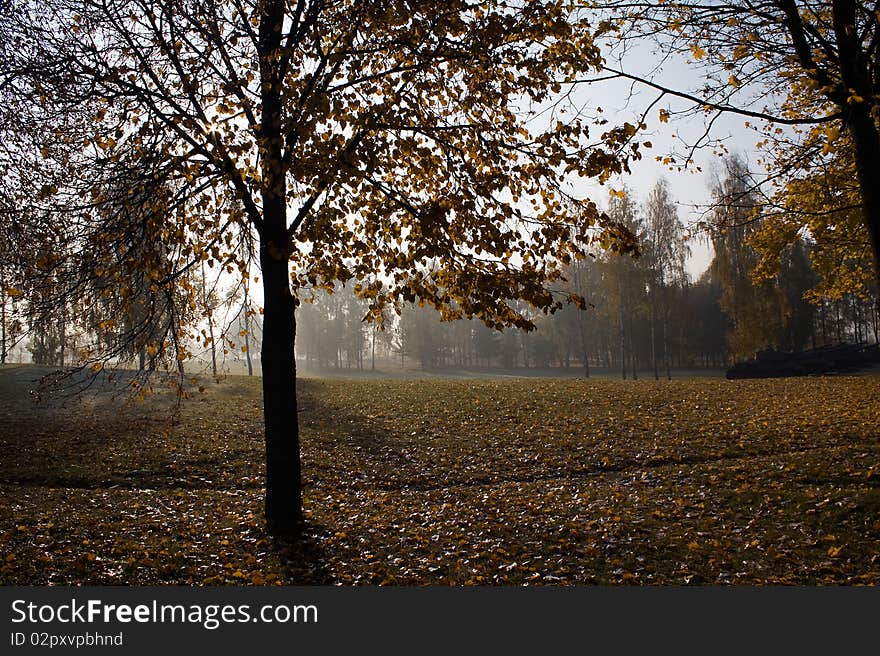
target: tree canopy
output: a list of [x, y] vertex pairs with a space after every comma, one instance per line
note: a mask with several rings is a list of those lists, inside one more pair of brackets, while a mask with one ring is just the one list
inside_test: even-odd
[[[605, 2], [585, 3], [607, 19], [609, 55], [601, 78], [616, 77], [645, 85], [657, 92], [645, 116], [653, 114], [662, 123], [679, 114], [704, 114], [707, 130], [679, 156], [660, 155], [662, 161], [690, 166], [695, 149], [713, 141], [716, 118], [725, 113], [738, 114], [760, 133], [767, 196], [774, 221], [763, 224], [764, 277], [771, 274], [781, 248], [808, 234], [820, 247], [811, 251], [814, 268], [825, 280], [816, 293], [838, 297], [843, 293], [864, 290], [866, 272], [877, 281], [876, 259], [880, 249], [880, 205], [876, 181], [880, 176], [880, 78], [877, 74], [880, 34], [876, 3], [851, 0], [811, 1], [777, 0], [727, 2]], [[701, 74], [689, 88], [664, 83], [660, 70], [672, 58], [686, 59]], [[648, 69], [633, 67], [629, 48], [636, 43], [649, 44], [655, 55]], [[662, 103], [671, 99], [685, 101], [685, 108], [674, 110]], [[845, 266], [830, 265], [831, 258], [848, 260]]]
[[[592, 16], [561, 0], [470, 3], [465, 1], [221, 0], [198, 2], [127, 0], [13, 0], [7, 4], [0, 88], [12, 155], [3, 164], [19, 182], [16, 218], [32, 217], [29, 237], [54, 246], [35, 266], [46, 272], [76, 261], [55, 297], [57, 306], [74, 297], [98, 310], [97, 293], [124, 298], [112, 316], [92, 323], [88, 333], [95, 345], [131, 338], [120, 326], [137, 290], [169, 290], [163, 295], [193, 309], [198, 293], [188, 276], [201, 261], [244, 279], [249, 275], [239, 242], [251, 225], [258, 235], [263, 297], [262, 353], [267, 444], [267, 513], [271, 530], [287, 534], [301, 520], [294, 353], [296, 295], [305, 286], [327, 287], [352, 279], [377, 317], [386, 305], [416, 300], [435, 306], [446, 318], [477, 317], [492, 326], [532, 324], [508, 299], [520, 299], [548, 311], [560, 306], [547, 284], [560, 277], [561, 267], [598, 246], [629, 249], [626, 231], [608, 221], [591, 201], [571, 194], [563, 176], [574, 173], [605, 180], [639, 154], [635, 125], [608, 125], [565, 95], [576, 79], [601, 63]], [[182, 307], [173, 301], [174, 329], [144, 347], [177, 362], [190, 356]], [[112, 228], [135, 209], [150, 220], [146, 239], [162, 246], [158, 257], [138, 257], [128, 245], [135, 235]], [[100, 364], [103, 349], [81, 351]], [[111, 285], [84, 285], [86, 279], [113, 280]]]

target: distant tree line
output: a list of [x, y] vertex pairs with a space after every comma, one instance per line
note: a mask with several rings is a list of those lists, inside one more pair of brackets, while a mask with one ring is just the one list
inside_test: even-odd
[[[639, 257], [603, 254], [571, 260], [555, 293], [561, 298], [577, 298], [580, 303], [565, 303], [554, 313], [531, 312], [524, 302], [515, 307], [537, 327], [529, 333], [512, 327], [499, 332], [474, 319], [441, 322], [431, 306], [403, 305], [399, 315], [386, 309], [378, 321], [352, 284], [337, 283], [332, 294], [316, 290], [312, 298], [301, 292], [298, 314], [297, 356], [311, 370], [341, 369], [376, 370], [378, 360], [382, 367], [513, 369], [528, 368], [580, 368], [585, 376], [597, 368], [629, 378], [638, 376], [669, 377], [672, 370], [723, 367], [769, 347], [789, 351], [844, 342], [878, 342], [877, 286], [872, 282], [873, 261], [861, 242], [851, 245], [832, 240], [826, 230], [814, 235], [802, 229], [792, 234], [777, 205], [757, 194], [744, 161], [730, 156], [711, 182], [712, 204], [697, 232], [711, 243], [714, 254], [708, 269], [695, 281], [685, 271], [691, 238], [665, 181], [660, 180], [640, 204], [627, 189], [611, 192], [605, 211], [609, 220], [636, 235]], [[180, 333], [181, 346], [211, 362], [213, 374], [236, 362], [253, 374], [252, 354], [260, 351], [263, 327], [258, 306], [249, 294], [249, 272], [231, 285], [203, 266], [192, 271], [186, 284], [197, 290], [197, 308], [184, 298], [151, 295], [149, 281], [136, 271], [127, 285], [145, 289], [140, 303], [120, 302], [115, 330], [133, 334], [116, 358], [142, 370], [154, 367], [156, 335]], [[13, 347], [27, 343], [33, 363], [62, 367], [75, 362], [84, 339], [73, 318], [100, 314], [54, 291], [68, 271], [49, 268], [26, 294], [4, 285], [0, 310], [0, 360], [6, 363]], [[177, 327], [198, 309], [208, 320], [183, 334]], [[243, 231], [239, 247], [244, 262], [253, 261], [250, 235]], [[800, 206], [793, 197], [787, 201], [791, 207], [818, 209], [816, 195], [804, 195]], [[133, 212], [127, 220], [145, 218]]]
[[690, 237], [665, 181], [660, 180], [640, 205], [628, 190], [611, 192], [606, 212], [611, 220], [629, 229], [638, 238], [639, 257], [607, 254], [570, 262], [559, 296], [577, 295], [583, 304], [568, 303], [555, 313], [532, 316], [537, 330], [527, 332], [511, 328], [498, 332], [476, 321], [441, 322], [432, 307], [404, 306], [400, 314], [387, 317], [381, 328], [365, 320], [369, 308], [347, 287], [339, 285], [331, 295], [320, 294], [299, 308], [298, 355], [312, 369], [375, 369], [377, 356], [384, 364], [427, 369], [458, 368], [581, 368], [587, 377], [596, 367], [625, 377], [670, 377], [672, 370], [722, 367], [767, 348], [791, 351], [843, 342], [878, 342], [877, 293], [863, 284], [849, 288], [838, 281], [833, 294], [814, 269], [816, 244], [808, 233], [787, 237], [769, 268], [765, 208], [750, 182], [747, 167], [739, 158], [727, 158], [712, 183], [712, 204], [701, 227], [700, 237], [709, 240], [715, 253], [709, 267], [696, 281], [689, 278], [685, 265], [690, 252]]

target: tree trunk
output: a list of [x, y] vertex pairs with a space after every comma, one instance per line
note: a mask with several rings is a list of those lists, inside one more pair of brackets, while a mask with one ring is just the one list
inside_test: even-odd
[[[655, 333], [656, 315], [654, 299], [652, 298], [652, 308], [650, 324], [651, 355], [653, 368], [654, 372], [655, 380], [659, 380], [659, 371], [656, 354], [656, 337]], [[652, 296], [653, 298], [653, 289], [652, 291]]]
[[578, 325], [581, 344], [581, 350], [584, 368], [584, 378], [590, 378], [590, 370], [588, 348], [586, 333], [586, 328], [585, 328], [582, 314], [582, 310], [577, 309], [578, 315]]
[[843, 340], [841, 328], [840, 305], [841, 301], [837, 300], [835, 303], [836, 318], [835, 325], [836, 323], [837, 342], [842, 344]]
[[638, 364], [637, 346], [633, 324], [632, 316], [630, 316], [629, 321], [630, 345], [630, 354], [632, 370], [632, 380], [638, 380], [637, 364]]
[[4, 272], [0, 269], [0, 340], [3, 340], [0, 344], [0, 364], [5, 364], [7, 357], [7, 334], [6, 327], [7, 323], [6, 316], [6, 285]]
[[257, 4], [262, 10], [259, 32], [262, 114], [262, 229], [260, 233], [260, 260], [262, 268], [264, 295], [263, 337], [261, 355], [265, 430], [266, 485], [265, 506], [267, 529], [270, 534], [282, 537], [294, 537], [300, 533], [302, 522], [302, 491], [297, 409], [295, 358], [295, 301], [290, 287], [289, 266], [289, 243], [286, 208], [286, 175], [282, 156], [281, 87], [282, 83], [277, 68], [278, 51], [282, 38], [284, 3], [278, 0]]
[[245, 351], [248, 375], [249, 377], [253, 376], [253, 369], [251, 352], [249, 340], [250, 330], [249, 304], [247, 287], [245, 287], [244, 298], [244, 311]]
[[62, 312], [62, 317], [60, 323], [60, 350], [59, 359], [60, 359], [59, 366], [63, 369], [65, 365], [66, 347], [66, 312]]
[[871, 314], [872, 328], [874, 339], [874, 344], [880, 343], [880, 337], [878, 337], [878, 315], [877, 304], [880, 303], [880, 298], [876, 298], [872, 308]]
[[827, 301], [823, 300], [820, 306], [819, 316], [820, 322], [819, 328], [821, 332], [821, 345], [826, 347], [827, 343], [827, 333], [826, 329], [827, 311]]
[[214, 332], [213, 315], [213, 310], [209, 305], [204, 260], [202, 260], [201, 265], [202, 289], [202, 299], [204, 308], [208, 318], [209, 335], [211, 351], [212, 373], [214, 379], [217, 380], [217, 371], [216, 348]]
[[621, 307], [620, 308], [620, 353], [622, 377], [625, 381], [627, 377], [626, 349], [625, 330], [625, 324], [623, 306], [623, 301], [622, 290], [619, 286], [619, 295]]
[[251, 268], [253, 257], [253, 236], [252, 227], [248, 225], [243, 235], [242, 244], [242, 255], [246, 262], [246, 274], [243, 286], [242, 318], [243, 318], [244, 341], [245, 353], [248, 374], [249, 378], [253, 376], [253, 370], [252, 357], [249, 337], [251, 332], [250, 311], [250, 300], [249, 287], [251, 283]]
[[[863, 220], [870, 238], [874, 256], [875, 280], [880, 281], [880, 184], [880, 134], [868, 100], [875, 94], [876, 86], [875, 71], [871, 70], [870, 61], [864, 55], [860, 36], [856, 27], [856, 4], [850, 0], [832, 0], [832, 21], [838, 53], [838, 57], [842, 81], [849, 93], [863, 97], [862, 101], [851, 104], [852, 96], [843, 103], [838, 98], [838, 104], [844, 112], [844, 121], [853, 139], [857, 179], [861, 193]], [[880, 305], [880, 296], [876, 302]]]
[[[880, 137], [871, 116], [865, 112], [858, 112], [848, 118], [847, 125], [854, 139], [857, 176], [861, 192], [863, 218], [870, 237], [875, 263], [875, 278], [880, 283], [880, 184]], [[880, 296], [876, 302], [880, 304]]]
[[[297, 533], [302, 522], [301, 499], [301, 472], [298, 427], [294, 346], [296, 329], [293, 297], [290, 288], [286, 251], [278, 252], [277, 240], [263, 238], [260, 251], [264, 289], [263, 339], [261, 355], [265, 428], [266, 488], [265, 507], [268, 532], [280, 536], [291, 536]], [[268, 219], [271, 206], [279, 203], [267, 203], [266, 214]], [[274, 211], [284, 212], [283, 205]]]
[[669, 345], [668, 313], [668, 307], [664, 307], [663, 328], [663, 355], [665, 364], [667, 380], [671, 380], [671, 359]]

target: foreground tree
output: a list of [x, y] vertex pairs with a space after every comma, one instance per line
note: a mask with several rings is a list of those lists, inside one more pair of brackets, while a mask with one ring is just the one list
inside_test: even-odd
[[[325, 287], [356, 278], [355, 290], [377, 317], [387, 306], [418, 299], [438, 309], [444, 318], [477, 317], [491, 327], [533, 325], [508, 299], [520, 299], [548, 311], [560, 304], [546, 286], [560, 275], [560, 265], [585, 252], [604, 227], [596, 205], [563, 192], [560, 174], [573, 171], [603, 179], [626, 168], [627, 157], [638, 155], [634, 126], [626, 124], [591, 134], [591, 123], [553, 94], [600, 63], [593, 27], [566, 2], [555, 0], [509, 2], [286, 0], [182, 2], [167, 0], [51, 0], [37, 4], [11, 2], [9, 28], [15, 47], [0, 73], [9, 111], [45, 125], [29, 131], [33, 146], [26, 154], [50, 157], [56, 181], [41, 186], [40, 202], [57, 215], [75, 205], [81, 231], [101, 237], [104, 171], [122, 161], [151, 161], [150, 175], [173, 189], [172, 225], [163, 235], [180, 253], [177, 270], [152, 275], [156, 285], [172, 285], [198, 261], [246, 272], [233, 244], [235, 231], [252, 226], [258, 235], [263, 294], [262, 365], [266, 444], [266, 519], [272, 534], [295, 534], [302, 520], [294, 351], [296, 294], [302, 285]], [[553, 105], [555, 120], [532, 120]], [[101, 268], [131, 266], [131, 262], [104, 263]], [[613, 246], [615, 228], [601, 240]]]

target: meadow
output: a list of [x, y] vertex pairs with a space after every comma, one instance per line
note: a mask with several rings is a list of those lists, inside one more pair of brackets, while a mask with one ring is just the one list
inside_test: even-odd
[[206, 386], [179, 405], [160, 392], [139, 403], [108, 391], [92, 390], [71, 399], [34, 403], [27, 393], [39, 370], [24, 365], [0, 368], [0, 584], [189, 584], [451, 584], [455, 585], [682, 584], [880, 584], [880, 375], [727, 381], [716, 377], [667, 381], [595, 379], [301, 379], [299, 383], [306, 524], [303, 539], [292, 543], [270, 540], [262, 530], [262, 413], [259, 379], [234, 376]]

